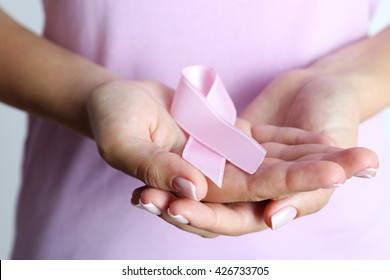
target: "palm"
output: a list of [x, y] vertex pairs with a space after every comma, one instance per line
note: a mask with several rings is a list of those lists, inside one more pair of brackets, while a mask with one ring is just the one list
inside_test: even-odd
[[[359, 114], [357, 102], [352, 88], [345, 82], [340, 79], [329, 77], [313, 77], [303, 71], [296, 71], [283, 76], [277, 79], [268, 86], [265, 90], [248, 108], [244, 113], [243, 117], [253, 123], [265, 123], [288, 126], [297, 127], [305, 130], [319, 132], [332, 138], [337, 146], [346, 147], [356, 145], [357, 130], [359, 123]], [[273, 104], [277, 106], [269, 106]]]

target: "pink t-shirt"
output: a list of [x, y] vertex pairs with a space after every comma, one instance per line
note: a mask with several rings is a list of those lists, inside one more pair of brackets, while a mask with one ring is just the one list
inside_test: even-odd
[[[129, 202], [132, 190], [143, 183], [109, 167], [99, 156], [94, 142], [56, 124], [34, 117], [30, 119], [23, 169], [23, 183], [18, 207], [17, 232], [13, 255], [17, 259], [223, 259], [377, 259], [390, 257], [390, 210], [388, 181], [389, 154], [385, 149], [384, 120], [379, 116], [362, 125], [360, 144], [374, 149], [380, 155], [382, 172], [373, 180], [354, 179], [336, 191], [329, 204], [317, 214], [299, 219], [276, 231], [269, 230], [238, 237], [221, 237], [209, 240], [181, 231], [153, 215], [131, 206]], [[215, 67], [240, 111], [275, 77], [288, 70], [306, 66], [322, 56], [365, 37], [376, 1], [364, 0], [332, 0], [260, 1], [206, 0], [136, 1], [122, 0], [70, 1], [53, 0], [45, 1], [46, 21], [45, 36], [60, 46], [82, 55], [130, 79], [145, 79], [156, 80], [175, 88], [182, 68], [195, 63]]]

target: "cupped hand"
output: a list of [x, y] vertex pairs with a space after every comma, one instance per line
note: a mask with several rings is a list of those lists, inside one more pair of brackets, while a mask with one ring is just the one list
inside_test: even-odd
[[[292, 71], [276, 79], [254, 100], [243, 114], [242, 117], [253, 123], [260, 124], [266, 123], [268, 124], [290, 126], [320, 133], [330, 138], [331, 142], [324, 142], [339, 147], [352, 147], [356, 145], [359, 126], [361, 119], [361, 110], [358, 97], [361, 89], [357, 87], [353, 76], [339, 74], [335, 75], [324, 73], [318, 68]], [[265, 219], [271, 220], [274, 214], [292, 207], [297, 210], [297, 217], [317, 212], [327, 204], [334, 190], [330, 189], [296, 194], [282, 199], [270, 201], [263, 211]], [[374, 176], [379, 165], [377, 157], [372, 153], [372, 159], [364, 163], [360, 169], [351, 174], [357, 177], [370, 178]], [[346, 164], [353, 164], [352, 161]]]
[[351, 173], [360, 168], [362, 160], [357, 160], [355, 165], [346, 164], [346, 158], [355, 157], [371, 159], [364, 149], [357, 152], [353, 149], [344, 151], [324, 145], [311, 143], [321, 142], [322, 136], [297, 129], [271, 126], [259, 126], [252, 129], [248, 122], [238, 120], [236, 125], [265, 145], [268, 155], [256, 173], [251, 176], [228, 162], [226, 168], [222, 190], [217, 187], [195, 168], [180, 156], [187, 138], [169, 114], [169, 109], [173, 93], [171, 89], [155, 82], [134, 82], [119, 80], [106, 83], [95, 89], [88, 99], [88, 110], [92, 129], [101, 155], [112, 166], [130, 175], [138, 178], [149, 186], [164, 190], [176, 192], [183, 196], [198, 200], [217, 202], [259, 201], [271, 198], [287, 196], [297, 192], [309, 191], [342, 183]]
[[[346, 178], [353, 176], [369, 176], [374, 175], [378, 162], [376, 155], [371, 151], [361, 148], [356, 148], [345, 150], [326, 146], [333, 145], [344, 147], [354, 146], [356, 140], [357, 128], [359, 121], [359, 110], [352, 86], [340, 78], [334, 77], [310, 76], [302, 71], [295, 71], [278, 78], [252, 103], [242, 116], [253, 123], [262, 124], [284, 125], [298, 127], [321, 133], [322, 137], [317, 134], [310, 134], [314, 137], [301, 144], [316, 143], [322, 143], [324, 148], [339, 154], [332, 158], [329, 154], [325, 156], [316, 150], [320, 145], [298, 145], [300, 137], [307, 134], [292, 134], [286, 133], [287, 129], [282, 130], [273, 128], [276, 136], [271, 136], [266, 132], [267, 126], [254, 126], [254, 137], [267, 148], [269, 157], [276, 161], [283, 160], [298, 162], [310, 161], [315, 159], [328, 160], [339, 163], [344, 168]], [[275, 196], [280, 199], [268, 202], [252, 203], [201, 203], [185, 199], [178, 198], [171, 194], [157, 190], [147, 189], [138, 190], [134, 192], [133, 203], [137, 204], [140, 198], [141, 204], [153, 205], [158, 208], [162, 218], [187, 231], [210, 237], [220, 234], [237, 235], [264, 229], [268, 227], [277, 228], [292, 219], [318, 211], [326, 204], [333, 190], [317, 187], [317, 191], [306, 191], [290, 195], [280, 194]], [[268, 186], [268, 188], [278, 189], [278, 184]], [[269, 162], [272, 167], [272, 161], [268, 161], [263, 164], [264, 169]], [[328, 185], [332, 188], [340, 186], [341, 184]], [[307, 174], [301, 173], [301, 178], [306, 178]], [[174, 220], [178, 216], [185, 219]], [[276, 144], [274, 137], [279, 137]], [[280, 149], [275, 148], [284, 146]]]
[[332, 143], [326, 143], [341, 147], [351, 147], [356, 145], [358, 128], [361, 117], [361, 111], [357, 92], [359, 89], [355, 87], [353, 78], [347, 76], [324, 74], [318, 69], [312, 69], [295, 70], [282, 75], [271, 82], [265, 89], [247, 108], [243, 113], [241, 117], [254, 124], [270, 124], [280, 126], [296, 127], [304, 130], [316, 132], [328, 136]]
[[[181, 198], [170, 192], [148, 187], [143, 187], [133, 191], [132, 204], [159, 216], [166, 221], [183, 230], [206, 237], [215, 237], [219, 235], [241, 235], [266, 229], [270, 227], [276, 229], [295, 217], [307, 214], [313, 209], [320, 209], [323, 205], [323, 200], [313, 199], [313, 191], [302, 192], [272, 201], [223, 203], [200, 202], [185, 198]], [[273, 155], [280, 158], [273, 158], [272, 161], [293, 160], [302, 153], [306, 155], [295, 160], [310, 164], [314, 158], [328, 158], [317, 151], [319, 146], [334, 152], [329, 158], [334, 157], [341, 161], [341, 165], [350, 166], [346, 169], [348, 177], [352, 176], [355, 170], [361, 169], [365, 164], [372, 165], [376, 164], [376, 157], [371, 151], [361, 148], [356, 148], [347, 150], [320, 144], [298, 145], [286, 145], [270, 142], [263, 145], [269, 149]], [[326, 172], [311, 170], [314, 174], [301, 173], [301, 182], [312, 176], [326, 176]], [[257, 126], [253, 131], [262, 132], [274, 127], [268, 126]], [[314, 191], [319, 194], [327, 194], [327, 187]], [[296, 136], [287, 140], [301, 141], [303, 138]], [[284, 145], [284, 149], [272, 149], [273, 145], [278, 146]], [[315, 135], [305, 132], [301, 132], [301, 135]], [[299, 133], [299, 129], [292, 129]], [[271, 169], [273, 163], [269, 162]], [[300, 203], [306, 199], [305, 204]], [[276, 184], [274, 189], [279, 189]], [[281, 134], [283, 138], [287, 134]], [[338, 187], [334, 185], [329, 188]]]

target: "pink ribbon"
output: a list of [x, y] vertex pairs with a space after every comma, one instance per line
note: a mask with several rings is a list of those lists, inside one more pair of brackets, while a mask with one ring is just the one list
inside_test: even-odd
[[183, 158], [200, 170], [205, 175], [213, 181], [217, 186], [221, 187], [226, 161], [227, 160], [247, 173], [252, 174], [256, 172], [265, 157], [266, 151], [260, 144], [234, 126], [237, 113], [234, 105], [230, 97], [215, 70], [202, 66], [191, 66], [183, 69], [181, 78], [172, 103], [171, 110], [171, 114], [181, 128], [190, 135], [182, 154]]

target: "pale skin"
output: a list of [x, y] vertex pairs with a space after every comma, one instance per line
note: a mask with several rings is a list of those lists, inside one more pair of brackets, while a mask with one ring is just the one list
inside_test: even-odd
[[[255, 100], [241, 118], [236, 125], [251, 135], [268, 149], [268, 156], [261, 168], [251, 177], [229, 164], [227, 168], [222, 192], [209, 182], [202, 174], [179, 156], [187, 136], [180, 130], [168, 113], [169, 106], [173, 91], [160, 83], [143, 81], [125, 81], [113, 73], [79, 56], [61, 48], [27, 31], [0, 11], [0, 37], [6, 38], [0, 46], [0, 64], [3, 72], [0, 78], [0, 100], [10, 105], [59, 123], [95, 140], [103, 158], [112, 166], [154, 187], [135, 191], [134, 196], [135, 202], [141, 195], [144, 203], [152, 202], [163, 211], [161, 217], [183, 229], [210, 237], [219, 234], [237, 235], [264, 229], [269, 225], [272, 214], [285, 204], [292, 203], [298, 210], [299, 216], [313, 213], [325, 205], [332, 191], [323, 189], [335, 184], [339, 184], [367, 167], [378, 168], [378, 159], [372, 151], [362, 148], [343, 149], [329, 146], [335, 144], [342, 147], [354, 146], [343, 141], [342, 137], [331, 133], [314, 121], [307, 128], [305, 123], [287, 123], [287, 114], [295, 107], [286, 105], [286, 118], [280, 121], [280, 112], [268, 112], [262, 116], [256, 115], [256, 107], [261, 108], [263, 101], [276, 104], [278, 95], [268, 94]], [[385, 83], [388, 72], [389, 52], [377, 46], [389, 37], [388, 31], [377, 40], [372, 39], [341, 56], [351, 61], [348, 66], [332, 63], [332, 56], [315, 66], [309, 73], [322, 73], [341, 81], [347, 77], [354, 77], [348, 80], [353, 89], [354, 108], [359, 116], [357, 123], [348, 122], [344, 125], [351, 130], [350, 136], [361, 120], [380, 111], [390, 103]], [[194, 198], [177, 198], [177, 190], [172, 183], [176, 177], [185, 178], [196, 186], [195, 199], [215, 202], [210, 203], [197, 202]], [[172, 221], [165, 213], [168, 208], [175, 214], [180, 213], [190, 221], [190, 225], [182, 225]], [[379, 98], [364, 98], [365, 90], [372, 87], [371, 83], [376, 84], [373, 94]], [[371, 49], [376, 47], [376, 58], [366, 57]], [[348, 56], [357, 56], [362, 60], [358, 63]], [[271, 202], [265, 201], [273, 198], [282, 198]], [[238, 202], [233, 204], [224, 204], [216, 202]], [[285, 124], [296, 128], [284, 128]], [[285, 145], [295, 145], [293, 149]], [[123, 157], [130, 153], [133, 157]], [[226, 226], [224, 219], [230, 221]]]
[[[302, 69], [290, 72], [277, 78], [250, 104], [241, 117], [249, 121], [253, 124], [266, 124], [290, 126], [317, 132], [330, 137], [338, 147], [351, 147], [356, 145], [357, 139], [358, 127], [361, 122], [380, 112], [390, 105], [390, 83], [386, 82], [390, 79], [390, 27], [373, 37], [366, 39], [321, 59], [306, 69]], [[310, 192], [302, 192], [277, 200], [272, 200], [266, 203], [239, 203], [227, 205], [215, 204], [204, 204], [184, 199], [179, 199], [155, 189], [141, 189], [134, 192], [133, 203], [140, 197], [145, 203], [152, 202], [162, 207], [162, 218], [182, 229], [208, 237], [213, 237], [219, 234], [238, 235], [248, 232], [261, 230], [272, 226], [271, 218], [277, 212], [285, 207], [292, 206], [297, 209], [298, 217], [316, 212], [326, 205], [334, 191], [322, 189]], [[189, 225], [183, 225], [172, 220], [165, 212], [169, 207], [171, 214], [183, 216], [189, 221]], [[374, 176], [376, 171], [372, 170], [369, 176]], [[206, 216], [212, 219], [201, 219]], [[234, 227], [234, 223], [241, 226]]]

